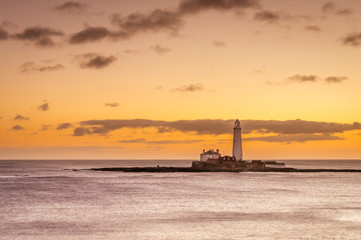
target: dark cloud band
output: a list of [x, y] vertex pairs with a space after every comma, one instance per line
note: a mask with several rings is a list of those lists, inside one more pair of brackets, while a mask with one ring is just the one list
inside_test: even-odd
[[[215, 135], [230, 134], [235, 120], [213, 120], [209, 119], [199, 120], [160, 121], [144, 119], [132, 119], [130, 120], [118, 119], [112, 120], [91, 120], [80, 122], [81, 127], [74, 129], [74, 136], [82, 136], [86, 134], [107, 134], [114, 130], [125, 128], [147, 128], [152, 127], [157, 129], [159, 133], [178, 131], [186, 133], [193, 133], [201, 135], [208, 134]], [[275, 120], [242, 120], [241, 125], [245, 134], [253, 133], [268, 134], [329, 134], [342, 133], [345, 131], [357, 130], [361, 129], [361, 124], [357, 122], [350, 124], [329, 122], [306, 121], [298, 119], [296, 120], [279, 121]]]

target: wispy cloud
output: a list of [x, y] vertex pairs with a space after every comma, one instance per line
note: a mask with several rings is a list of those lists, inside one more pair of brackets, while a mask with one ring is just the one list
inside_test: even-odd
[[27, 62], [26, 62], [20, 66], [20, 72], [24, 73], [29, 72], [42, 72], [55, 71], [65, 69], [65, 68], [62, 64], [46, 65], [38, 65], [34, 62], [29, 61]]
[[172, 33], [176, 33], [183, 24], [182, 20], [177, 12], [170, 11], [166, 10], [156, 9], [148, 13], [133, 13], [125, 17], [121, 17], [120, 15], [113, 15], [112, 22], [115, 25], [126, 32], [128, 36], [134, 35], [136, 33], [152, 31], [155, 32], [163, 30], [168, 31]]
[[349, 15], [353, 13], [353, 11], [351, 9], [347, 8], [340, 8], [333, 2], [327, 2], [327, 3], [323, 5], [322, 10], [323, 13], [326, 14], [346, 15]]
[[218, 41], [214, 41], [213, 44], [215, 47], [227, 47], [227, 43], [226, 42], [217, 40]]
[[319, 78], [315, 75], [301, 75], [297, 74], [297, 75], [292, 76], [288, 78], [289, 81], [300, 82], [300, 83], [305, 82], [316, 82]]
[[56, 45], [54, 38], [64, 36], [64, 33], [62, 31], [46, 27], [36, 26], [32, 26], [34, 27], [29, 27], [19, 33], [16, 33], [13, 37], [18, 40], [26, 41], [34, 43], [36, 46], [45, 47], [50, 47]]
[[105, 106], [112, 107], [118, 107], [121, 105], [119, 103], [115, 102], [111, 103], [105, 103]]
[[229, 10], [240, 10], [248, 8], [260, 8], [259, 1], [255, 0], [211, 0], [213, 1], [207, 0], [182, 0], [179, 5], [177, 12], [180, 14], [196, 14], [203, 11], [210, 10], [226, 11]]
[[81, 13], [85, 11], [88, 7], [88, 5], [86, 4], [74, 1], [69, 1], [59, 5], [58, 5], [53, 8], [55, 11], [71, 13]]
[[15, 24], [7, 20], [4, 20], [0, 25], [0, 27], [1, 29], [9, 31], [10, 30], [15, 30], [18, 26]]
[[48, 111], [49, 109], [49, 103], [46, 102], [38, 106], [38, 110], [43, 111]]
[[359, 33], [353, 33], [349, 34], [345, 37], [343, 39], [343, 43], [344, 45], [348, 45], [356, 47], [361, 46], [361, 32]]
[[97, 27], [93, 27], [89, 26], [85, 28], [85, 29], [71, 35], [69, 39], [69, 43], [72, 44], [80, 44], [90, 42], [94, 42], [102, 40], [106, 38], [115, 39], [124, 37], [125, 38], [127, 37], [125, 33], [119, 32], [115, 32], [107, 29], [107, 28], [99, 26]]
[[324, 82], [332, 84], [333, 83], [340, 83], [348, 79], [348, 77], [342, 76], [329, 76], [323, 79], [315, 75], [303, 75], [297, 74], [292, 76], [287, 79], [288, 82], [298, 82], [300, 83], [311, 82], [324, 81]]
[[353, 13], [354, 12], [350, 9], [346, 8], [347, 9], [338, 9], [336, 12], [336, 14], [341, 15], [349, 15]]
[[185, 85], [179, 86], [181, 87], [171, 89], [170, 91], [175, 92], [193, 92], [206, 90], [205, 89], [203, 85], [198, 83], [199, 84], [193, 84]]
[[41, 127], [40, 131], [45, 131], [49, 130], [52, 125], [47, 124], [43, 124]]
[[24, 116], [18, 114], [18, 115], [15, 116], [13, 120], [29, 120], [29, 118], [28, 117], [24, 117]]
[[70, 123], [62, 123], [58, 125], [56, 129], [56, 130], [60, 130], [67, 129], [72, 127], [72, 124]]
[[104, 39], [117, 40], [128, 39], [138, 34], [146, 32], [158, 32], [163, 31], [168, 32], [173, 35], [177, 34], [179, 30], [184, 24], [184, 17], [187, 15], [196, 14], [208, 10], [224, 11], [239, 10], [250, 8], [257, 8], [260, 6], [257, 0], [214, 0], [210, 1], [206, 0], [182, 0], [175, 10], [156, 9], [147, 13], [132, 13], [126, 16], [115, 14], [112, 17], [111, 22], [117, 28], [113, 30], [101, 26], [95, 27], [88, 27], [85, 29], [75, 33], [70, 37], [69, 42], [72, 44], [77, 44], [100, 41]]
[[143, 138], [138, 138], [140, 139], [121, 140], [117, 142], [120, 143], [136, 143], [149, 144], [153, 144], [157, 145], [162, 144], [190, 144], [197, 143], [203, 141], [203, 140], [166, 140], [147, 140]]
[[100, 69], [104, 68], [108, 66], [112, 63], [116, 61], [118, 59], [114, 56], [105, 56], [95, 53], [87, 53], [89, 54], [85, 54], [76, 56], [76, 60], [78, 60], [81, 68], [87, 68]]
[[12, 128], [13, 131], [18, 131], [25, 130], [25, 128], [19, 125], [14, 125]]
[[151, 49], [157, 53], [157, 54], [162, 55], [171, 51], [172, 50], [166, 47], [164, 47], [158, 44], [155, 45], [151, 46], [150, 49]]
[[332, 12], [336, 9], [336, 5], [332, 2], [329, 2], [325, 3], [322, 7], [322, 11], [325, 13]]
[[318, 26], [316, 25], [307, 25], [309, 26], [305, 26], [305, 30], [315, 32], [319, 32], [323, 30]]
[[268, 22], [273, 23], [279, 20], [280, 20], [281, 17], [280, 14], [275, 12], [263, 10], [264, 11], [262, 11], [255, 13], [254, 18], [254, 20], [260, 21], [264, 21]]
[[293, 135], [285, 134], [281, 134], [274, 136], [254, 137], [243, 138], [244, 141], [253, 141], [274, 142], [285, 142], [289, 144], [289, 143], [296, 142], [303, 143], [311, 141], [315, 141], [336, 140], [344, 140], [344, 138], [336, 136], [330, 135], [309, 134], [297, 134]]
[[329, 77], [328, 77], [324, 80], [328, 83], [340, 83], [348, 79], [348, 77], [344, 77], [331, 76]]

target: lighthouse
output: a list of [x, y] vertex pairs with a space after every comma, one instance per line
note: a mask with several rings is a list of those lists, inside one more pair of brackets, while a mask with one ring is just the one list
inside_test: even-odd
[[240, 121], [237, 119], [235, 122], [234, 132], [233, 139], [233, 155], [235, 158], [235, 160], [243, 160], [242, 145], [241, 129], [240, 125]]

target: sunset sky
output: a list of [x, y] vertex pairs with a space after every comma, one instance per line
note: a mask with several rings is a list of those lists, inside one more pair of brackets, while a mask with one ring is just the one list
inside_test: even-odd
[[357, 0], [320, 1], [308, 0], [103, 0], [74, 1], [46, 0], [0, 0], [0, 159], [198, 159], [202, 149], [220, 149], [222, 154], [232, 154], [232, 132], [235, 119], [241, 119], [244, 155], [245, 159], [361, 159], [361, 2]]

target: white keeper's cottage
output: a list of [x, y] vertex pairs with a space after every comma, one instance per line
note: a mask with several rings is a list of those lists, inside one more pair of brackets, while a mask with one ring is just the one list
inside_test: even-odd
[[222, 155], [219, 153], [219, 149], [218, 148], [215, 152], [213, 149], [207, 151], [207, 153], [203, 148], [203, 153], [200, 154], [200, 161], [207, 161], [209, 159], [217, 159]]

